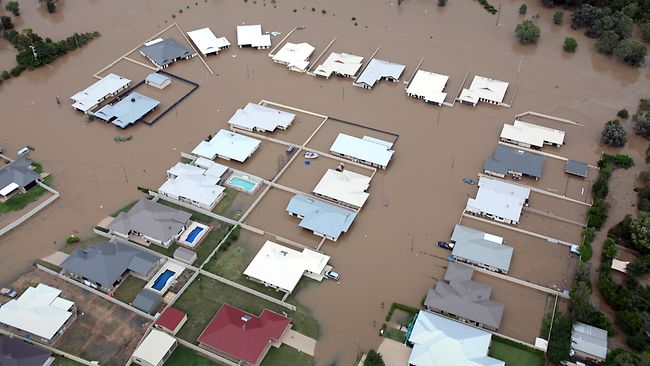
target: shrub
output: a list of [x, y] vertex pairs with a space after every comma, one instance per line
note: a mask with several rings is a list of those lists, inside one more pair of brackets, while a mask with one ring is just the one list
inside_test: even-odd
[[577, 46], [577, 42], [575, 39], [575, 38], [570, 37], [566, 37], [564, 40], [563, 48], [565, 52], [574, 53], [576, 50]]
[[66, 242], [67, 244], [71, 244], [76, 243], [80, 241], [80, 238], [74, 235], [72, 235], [66, 238]]
[[633, 118], [634, 124], [633, 129], [634, 133], [643, 137], [650, 140], [650, 118], [648, 115], [642, 116], [644, 115], [634, 115]]
[[547, 353], [548, 360], [556, 364], [560, 364], [560, 361], [568, 360], [571, 346], [571, 340], [572, 322], [570, 318], [561, 312], [558, 311], [555, 316], [551, 334], [548, 344]]
[[20, 14], [19, 3], [16, 1], [11, 1], [6, 4], [5, 9], [10, 12], [15, 16], [20, 16]]
[[0, 16], [0, 29], [8, 30], [13, 29], [14, 26], [10, 17], [9, 16], [3, 15], [4, 16]]
[[592, 242], [584, 242], [584, 243], [580, 245], [578, 249], [580, 254], [580, 258], [583, 262], [587, 262], [592, 258], [593, 254], [593, 249], [591, 243]]
[[629, 115], [629, 111], [626, 109], [622, 109], [617, 112], [617, 116], [622, 119], [628, 119]]
[[364, 363], [364, 366], [384, 366], [385, 364], [381, 355], [381, 354], [377, 353], [374, 349], [370, 349], [368, 353], [366, 359]]
[[644, 23], [639, 26], [641, 32], [641, 36], [643, 40], [648, 41], [650, 41], [650, 21], [649, 21], [645, 23]]
[[527, 6], [526, 4], [522, 4], [519, 8], [519, 14], [521, 15], [525, 15], [527, 11]]
[[588, 221], [587, 226], [599, 230], [607, 219], [607, 214], [608, 204], [601, 198], [595, 198], [592, 206], [588, 211]]
[[441, 7], [446, 5], [447, 4], [447, 0], [438, 0], [438, 6], [440, 6]]
[[537, 43], [540, 37], [541, 32], [539, 28], [530, 20], [525, 20], [516, 26], [515, 34], [521, 44], [533, 44]]
[[16, 65], [15, 67], [11, 69], [10, 73], [12, 77], [15, 77], [20, 75], [26, 68], [26, 66], [22, 65]]
[[4, 80], [7, 80], [11, 78], [11, 75], [9, 71], [5, 70], [0, 74], [0, 78]]
[[562, 25], [563, 23], [563, 18], [564, 14], [563, 11], [558, 11], [554, 13], [553, 18], [553, 23], [557, 25]]
[[46, 6], [49, 13], [52, 13], [56, 12], [56, 5], [53, 0], [47, 0], [46, 2]]
[[618, 120], [611, 120], [606, 123], [601, 134], [601, 141], [605, 144], [614, 147], [623, 147], [627, 141], [626, 138], [627, 133], [623, 127]]
[[634, 66], [641, 67], [645, 62], [645, 58], [647, 54], [647, 47], [639, 41], [626, 39], [618, 43], [619, 44], [613, 49], [613, 54], [616, 59], [620, 61], [628, 64]]

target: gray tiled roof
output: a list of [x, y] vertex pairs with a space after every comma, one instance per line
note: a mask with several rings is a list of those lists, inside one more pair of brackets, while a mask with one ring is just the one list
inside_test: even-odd
[[165, 39], [152, 45], [141, 48], [140, 51], [160, 67], [164, 67], [172, 63], [177, 59], [182, 58], [189, 58], [193, 53], [173, 38], [168, 39]]
[[484, 170], [488, 170], [497, 173], [506, 175], [509, 170], [512, 171], [518, 172], [537, 178], [541, 177], [543, 168], [544, 158], [542, 155], [502, 145], [497, 145], [495, 155], [487, 159], [484, 164]]
[[150, 313], [155, 310], [162, 302], [162, 297], [159, 295], [147, 289], [143, 289], [136, 297], [132, 302], [132, 306], [146, 313]]
[[0, 365], [5, 366], [43, 366], [48, 359], [52, 356], [51, 352], [42, 349], [24, 342], [1, 335], [0, 338]]
[[139, 201], [127, 212], [123, 212], [119, 213], [112, 223], [108, 225], [108, 229], [121, 234], [127, 235], [132, 231], [134, 231], [163, 242], [167, 242], [173, 236], [179, 233], [190, 219], [191, 215], [190, 213], [172, 208], [143, 198]]
[[0, 169], [0, 189], [5, 187], [14, 182], [22, 188], [30, 184], [39, 178], [39, 174], [30, 169], [32, 163], [31, 160], [20, 158]]

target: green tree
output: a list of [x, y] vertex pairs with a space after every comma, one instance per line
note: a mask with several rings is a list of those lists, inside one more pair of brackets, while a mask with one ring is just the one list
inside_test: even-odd
[[526, 4], [522, 4], [519, 8], [519, 14], [521, 15], [525, 15], [527, 11], [527, 6]]
[[577, 46], [577, 42], [575, 39], [575, 38], [570, 37], [566, 37], [564, 40], [564, 42], [563, 47], [564, 51], [571, 53], [575, 53]]
[[558, 310], [555, 316], [551, 334], [548, 344], [547, 355], [548, 360], [556, 364], [568, 359], [571, 346], [571, 340], [572, 322], [570, 318]]
[[16, 1], [11, 1], [6, 4], [5, 9], [10, 12], [15, 16], [20, 16], [20, 14], [19, 3]]
[[562, 11], [558, 11], [554, 13], [553, 18], [553, 23], [557, 25], [562, 25], [563, 23], [564, 12]]
[[446, 5], [447, 4], [447, 0], [438, 0], [438, 6], [442, 7]]
[[644, 253], [650, 253], [650, 213], [646, 212], [639, 212], [638, 216], [630, 222], [630, 231], [632, 242], [635, 247], [639, 252]]
[[541, 32], [538, 26], [537, 26], [530, 20], [525, 20], [516, 26], [515, 34], [521, 44], [533, 44], [537, 43], [540, 37]]
[[614, 57], [618, 60], [634, 66], [641, 67], [645, 62], [645, 58], [647, 54], [647, 49], [645, 45], [638, 41], [634, 40], [623, 40], [615, 47], [613, 53]]
[[600, 52], [606, 54], [612, 54], [613, 50], [618, 46], [619, 42], [619, 36], [614, 32], [609, 30], [604, 32], [603, 32], [597, 40], [595, 44], [596, 49]]
[[639, 115], [641, 114], [633, 116], [634, 125], [633, 128], [634, 133], [638, 135], [642, 136], [647, 139], [650, 139], [650, 116], [646, 115]]
[[606, 123], [602, 132], [601, 137], [601, 141], [605, 144], [614, 147], [623, 147], [626, 143], [626, 136], [627, 134], [625, 130], [618, 120], [611, 120]]
[[371, 349], [368, 353], [366, 359], [364, 363], [364, 366], [385, 366], [382, 356], [373, 349]]
[[1, 16], [0, 17], [0, 29], [7, 30], [13, 29], [15, 27], [14, 26], [10, 17], [5, 15]]
[[624, 119], [628, 119], [629, 115], [629, 111], [626, 109], [622, 109], [618, 111], [617, 114], [618, 117]]
[[56, 12], [56, 5], [54, 1], [52, 0], [47, 0], [46, 2], [46, 6], [49, 13], [53, 13]]
[[621, 348], [617, 348], [609, 352], [603, 366], [646, 366], [650, 365], [650, 355], [641, 353], [632, 353], [626, 350]]

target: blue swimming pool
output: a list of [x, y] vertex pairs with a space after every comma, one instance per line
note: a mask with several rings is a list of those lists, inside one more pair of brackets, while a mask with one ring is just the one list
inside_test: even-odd
[[189, 243], [193, 243], [196, 238], [204, 229], [203, 227], [196, 227], [190, 232], [185, 241]]
[[160, 291], [165, 287], [170, 278], [174, 276], [176, 272], [168, 269], [158, 276], [154, 282], [152, 286], [153, 289]]
[[256, 185], [256, 183], [249, 180], [243, 179], [239, 177], [232, 177], [229, 182], [229, 184], [234, 186], [239, 187], [247, 191], [251, 192], [255, 189]]

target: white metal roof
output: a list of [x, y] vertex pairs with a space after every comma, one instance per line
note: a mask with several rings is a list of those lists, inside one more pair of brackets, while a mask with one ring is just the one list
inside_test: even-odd
[[133, 357], [144, 361], [152, 365], [160, 365], [169, 351], [176, 343], [176, 339], [172, 336], [160, 330], [152, 329], [151, 331], [133, 353]]
[[265, 47], [270, 47], [271, 43], [270, 34], [262, 34], [262, 29], [261, 25], [242, 25], [237, 27], [238, 46]]
[[530, 192], [529, 188], [509, 183], [499, 180], [481, 177], [478, 184], [479, 188], [476, 198], [469, 198], [467, 204], [467, 209], [474, 212], [479, 212], [489, 214], [509, 220], [514, 222], [518, 222], [524, 205], [529, 196]]
[[380, 144], [366, 138], [359, 138], [341, 133], [340, 132], [330, 149], [331, 152], [345, 155], [383, 166], [387, 166], [395, 151], [388, 149], [385, 144]]
[[222, 129], [208, 142], [203, 140], [192, 152], [193, 154], [210, 159], [214, 159], [217, 155], [238, 161], [243, 162], [257, 149], [261, 141], [256, 139]]
[[513, 124], [514, 125], [504, 124], [500, 137], [504, 139], [512, 140], [532, 145], [533, 146], [541, 148], [545, 142], [563, 146], [565, 134], [565, 131], [550, 128], [529, 123], [517, 120], [515, 120]]
[[314, 189], [314, 193], [346, 203], [354, 207], [360, 208], [363, 206], [369, 195], [366, 191], [372, 178], [361, 174], [346, 170], [340, 172], [329, 168], [328, 170]]
[[225, 47], [230, 47], [230, 42], [224, 37], [217, 37], [210, 29], [209, 27], [198, 29], [193, 31], [187, 32], [188, 35], [199, 50], [204, 56], [210, 53], [217, 52], [221, 49]]
[[375, 83], [383, 78], [390, 78], [398, 80], [405, 68], [405, 65], [390, 62], [374, 58], [368, 64], [359, 77], [355, 80], [354, 84], [363, 84], [371, 88], [373, 87]]
[[228, 167], [212, 162], [212, 164], [208, 169], [188, 164], [178, 163], [173, 167], [168, 170], [168, 174], [172, 176], [159, 188], [159, 192], [175, 198], [184, 197], [208, 207], [212, 206], [226, 188], [217, 185], [221, 177], [228, 169]]
[[480, 98], [495, 102], [496, 103], [502, 103], [506, 93], [509, 83], [476, 75], [468, 89], [463, 89], [459, 98], [461, 100], [476, 104]]
[[328, 77], [333, 73], [349, 76], [354, 76], [362, 66], [363, 57], [345, 53], [340, 53], [332, 52], [325, 61], [314, 70], [314, 73], [321, 76]]
[[296, 68], [302, 71], [306, 70], [309, 64], [309, 58], [315, 49], [314, 47], [307, 43], [298, 43], [298, 44], [287, 42], [273, 57], [273, 61], [285, 64], [290, 68]]
[[579, 351], [602, 359], [606, 358], [608, 349], [607, 346], [607, 337], [608, 331], [579, 322], [575, 322], [572, 329], [571, 340], [571, 344], [572, 348]]
[[43, 284], [39, 284], [35, 287], [30, 287], [18, 298], [10, 301], [0, 308], [0, 323], [2, 323], [49, 340], [53, 338], [59, 330], [73, 314], [71, 312], [61, 309], [60, 304], [52, 305], [61, 293], [61, 290]]
[[421, 97], [428, 101], [432, 101], [441, 104], [445, 99], [447, 94], [443, 92], [449, 78], [448, 76], [422, 70], [418, 70], [410, 84], [406, 90], [406, 93]]
[[274, 131], [277, 128], [285, 129], [289, 127], [295, 118], [295, 114], [283, 111], [257, 104], [252, 103], [248, 103], [244, 109], [238, 109], [228, 122], [229, 124], [243, 129], [250, 130]]
[[107, 96], [112, 94], [123, 88], [129, 84], [131, 80], [112, 73], [106, 76], [85, 89], [77, 93], [71, 97], [74, 103], [72, 106], [77, 109], [86, 112], [96, 105]]
[[253, 259], [244, 272], [245, 275], [278, 287], [288, 292], [292, 291], [306, 271], [319, 274], [323, 271], [330, 257], [306, 248], [301, 252], [286, 247], [267, 240], [260, 250]]
[[12, 192], [16, 189], [20, 187], [17, 183], [13, 182], [8, 185], [0, 190], [0, 195], [2, 196], [6, 196]]
[[612, 263], [611, 268], [618, 271], [623, 273], [627, 273], [627, 267], [630, 262], [628, 261], [623, 261], [616, 259], [612, 259]]

